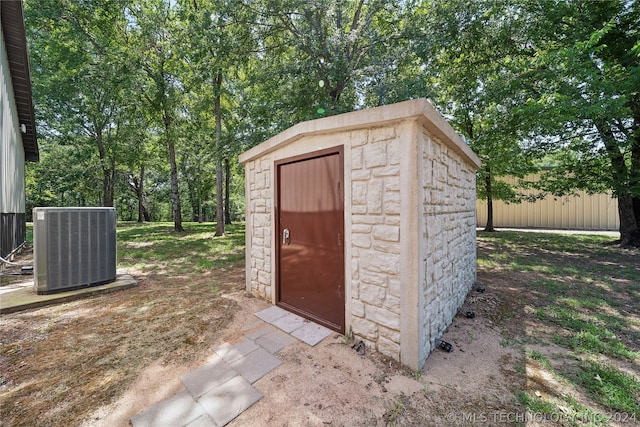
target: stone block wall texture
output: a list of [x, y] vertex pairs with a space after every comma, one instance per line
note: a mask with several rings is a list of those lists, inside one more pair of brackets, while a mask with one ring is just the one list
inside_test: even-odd
[[[475, 170], [462, 156], [434, 137], [417, 122], [412, 123], [418, 128], [414, 137], [400, 134], [408, 129], [406, 120], [371, 128], [343, 131], [323, 136], [344, 145], [345, 159], [345, 184], [350, 190], [350, 200], [345, 199], [345, 244], [348, 248], [345, 261], [348, 308], [346, 325], [357, 339], [362, 339], [366, 346], [401, 361], [401, 336], [406, 335], [401, 329], [401, 307], [416, 301], [402, 301], [403, 289], [408, 286], [418, 290], [418, 318], [410, 320], [417, 330], [419, 353], [417, 359], [420, 367], [454, 317], [475, 280], [476, 268], [475, 225]], [[247, 244], [250, 249], [247, 262], [248, 288], [254, 294], [272, 302], [275, 292], [274, 249], [274, 161], [283, 155], [271, 151], [246, 163], [247, 217]], [[415, 207], [419, 225], [415, 232], [421, 238], [411, 239], [401, 235], [401, 222], [408, 217], [401, 210], [401, 157], [411, 144], [418, 144], [418, 176], [414, 186], [418, 193], [418, 203]], [[401, 271], [401, 246], [417, 242], [419, 258], [415, 263], [420, 283], [409, 283], [407, 272]], [[302, 137], [293, 144], [313, 145], [312, 141]]]
[[476, 225], [475, 210], [476, 178], [475, 170], [454, 151], [427, 133], [423, 133], [420, 150], [421, 154], [421, 190], [422, 210], [421, 214], [423, 242], [420, 259], [423, 264], [423, 280], [421, 284], [420, 331], [420, 364], [422, 364], [446, 329], [463, 303], [476, 278]]
[[247, 221], [247, 235], [251, 240], [246, 243], [251, 248], [250, 257], [247, 264], [248, 268], [246, 274], [250, 276], [251, 289], [252, 293], [270, 301], [272, 300], [272, 258], [276, 249], [272, 247], [274, 222], [273, 203], [274, 190], [272, 186], [273, 160], [270, 154], [246, 163], [246, 188], [249, 199]]
[[400, 288], [401, 284], [400, 257], [401, 247], [400, 224], [400, 136], [395, 125], [351, 132], [351, 146], [351, 298], [352, 308], [351, 326], [353, 334], [364, 341], [366, 345], [396, 359], [400, 357]]

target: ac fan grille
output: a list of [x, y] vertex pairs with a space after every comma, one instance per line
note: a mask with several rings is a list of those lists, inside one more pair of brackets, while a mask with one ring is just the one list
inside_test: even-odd
[[[38, 220], [37, 207], [34, 211], [35, 228], [34, 232], [35, 242], [34, 249], [37, 257], [45, 261], [43, 266], [41, 261], [35, 263], [36, 269], [42, 268], [46, 276], [35, 272], [37, 282], [40, 277], [42, 283], [36, 283], [36, 289], [40, 293], [54, 292], [67, 289], [100, 284], [115, 280], [116, 268], [115, 212], [112, 208], [96, 209], [71, 208], [67, 209], [44, 209], [44, 220]], [[45, 236], [44, 247], [39, 247], [37, 238], [41, 233]], [[44, 230], [36, 229], [44, 226]]]

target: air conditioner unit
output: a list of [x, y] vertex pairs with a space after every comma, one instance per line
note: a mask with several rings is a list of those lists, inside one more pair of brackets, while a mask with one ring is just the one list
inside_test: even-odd
[[33, 208], [34, 240], [34, 283], [37, 294], [47, 294], [112, 282], [116, 277], [116, 216], [114, 208], [39, 208]]

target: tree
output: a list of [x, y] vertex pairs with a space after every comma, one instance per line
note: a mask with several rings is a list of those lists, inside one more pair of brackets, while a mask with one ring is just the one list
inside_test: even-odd
[[170, 170], [171, 192], [174, 230], [178, 232], [184, 231], [182, 224], [182, 217], [177, 164], [176, 157], [176, 117], [183, 88], [183, 84], [175, 72], [177, 66], [176, 62], [180, 59], [173, 49], [173, 45], [177, 39], [172, 31], [176, 30], [174, 24], [175, 16], [170, 2], [162, 0], [145, 0], [128, 7], [128, 25], [135, 40], [139, 65], [144, 73], [146, 80], [142, 88], [142, 95], [147, 101], [149, 106], [156, 114], [161, 127], [166, 146]]
[[[203, 126], [203, 130], [212, 130], [215, 137], [216, 214], [216, 236], [222, 236], [225, 232], [224, 196], [225, 184], [225, 163], [228, 152], [225, 135], [233, 133], [225, 124], [225, 117], [231, 117], [230, 108], [225, 108], [224, 104], [233, 105], [232, 96], [225, 86], [238, 72], [248, 55], [252, 54], [255, 42], [253, 29], [245, 24], [253, 21], [251, 9], [243, 7], [242, 3], [225, 0], [193, 0], [180, 2], [182, 21], [187, 36], [183, 41], [186, 48], [185, 60], [191, 71], [189, 85], [189, 89], [198, 102], [194, 104], [195, 109], [191, 113], [191, 117], [200, 116], [199, 123]], [[212, 123], [205, 118], [211, 116], [211, 112], [213, 117]], [[232, 122], [227, 118], [227, 125]]]
[[261, 44], [266, 50], [265, 59], [270, 67], [261, 69], [280, 85], [278, 92], [285, 108], [293, 110], [292, 123], [326, 114], [330, 115], [350, 111], [363, 105], [366, 85], [372, 82], [370, 76], [390, 67], [392, 56], [387, 54], [398, 40], [400, 35], [400, 5], [396, 2], [385, 0], [358, 0], [354, 1], [334, 0], [280, 0], [262, 2], [261, 16], [267, 16], [265, 24], [269, 32], [261, 37]]
[[78, 149], [90, 143], [98, 153], [97, 160], [85, 165], [90, 172], [95, 166], [100, 170], [102, 181], [102, 198], [100, 203], [104, 206], [113, 206], [117, 164], [121, 161], [119, 144], [131, 130], [128, 124], [128, 114], [126, 89], [131, 83], [123, 41], [117, 28], [124, 26], [123, 1], [97, 1], [82, 5], [62, 0], [54, 0], [34, 5], [28, 1], [25, 6], [29, 36], [36, 106], [44, 133], [61, 143], [72, 145]]
[[183, 173], [184, 179], [187, 184], [191, 210], [192, 221], [204, 222], [203, 210], [206, 203], [212, 193], [215, 186], [215, 152], [209, 145], [209, 139], [201, 137], [201, 132], [193, 128], [196, 126], [187, 126], [188, 135], [184, 136], [190, 140], [189, 148], [182, 156], [180, 168]]
[[86, 164], [94, 163], [95, 157], [94, 148], [89, 145], [76, 146], [61, 144], [50, 137], [47, 141], [46, 150], [41, 150], [41, 157], [38, 163], [26, 163], [26, 174], [27, 212], [31, 212], [33, 207], [44, 206], [94, 206], [99, 205], [102, 198], [101, 189], [101, 178], [99, 174], [87, 173]]
[[522, 92], [519, 87], [523, 51], [526, 47], [519, 15], [514, 13], [517, 6], [508, 1], [495, 2], [439, 1], [422, 1], [413, 16], [414, 24], [408, 26], [411, 38], [415, 41], [416, 53], [424, 62], [431, 89], [430, 96], [459, 133], [463, 135], [482, 161], [482, 165], [477, 174], [477, 196], [487, 200], [488, 218], [484, 231], [493, 231], [493, 200], [503, 200], [509, 202], [519, 202], [517, 189], [498, 179], [503, 176], [514, 176], [522, 178], [536, 169], [534, 163], [536, 151], [527, 150], [519, 131], [517, 111], [512, 108], [520, 102]]
[[530, 43], [536, 50], [530, 58], [530, 67], [522, 79], [528, 83], [528, 98], [522, 109], [528, 117], [533, 110], [540, 119], [527, 122], [531, 133], [546, 136], [542, 141], [559, 159], [558, 167], [544, 183], [547, 190], [560, 194], [569, 192], [576, 188], [592, 191], [610, 189], [617, 198], [620, 221], [620, 244], [624, 247], [640, 247], [640, 90], [640, 40], [638, 36], [638, 24], [640, 20], [640, 5], [636, 2], [611, 0], [587, 3], [571, 1], [564, 2], [524, 3], [523, 11], [531, 24], [527, 29]]
[[134, 104], [140, 113], [135, 115], [135, 127], [137, 131], [131, 134], [132, 140], [124, 147], [127, 151], [123, 155], [127, 169], [124, 173], [127, 189], [133, 192], [137, 201], [137, 222], [141, 223], [146, 221], [150, 222], [147, 194], [145, 189], [148, 167], [153, 167], [153, 162], [158, 161], [157, 156], [153, 156], [154, 151], [152, 143], [154, 139], [147, 130], [149, 126], [149, 121], [144, 112], [144, 101], [138, 99]]

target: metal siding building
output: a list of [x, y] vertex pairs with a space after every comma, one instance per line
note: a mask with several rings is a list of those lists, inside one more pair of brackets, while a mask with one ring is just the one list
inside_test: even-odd
[[[583, 191], [578, 191], [575, 195], [559, 197], [548, 195], [543, 199], [532, 202], [525, 202], [508, 204], [502, 201], [493, 201], [493, 217], [494, 227], [535, 228], [589, 230], [606, 230], [617, 231], [619, 227], [619, 220], [617, 199], [613, 198], [610, 193], [603, 193], [590, 195]], [[478, 227], [485, 227], [487, 220], [487, 200], [477, 200], [476, 205]], [[503, 180], [515, 185], [516, 180], [507, 178]], [[526, 180], [537, 180], [538, 176], [529, 176]]]
[[1, 1], [0, 7], [0, 168], [0, 256], [5, 257], [25, 242], [26, 235], [25, 198], [25, 161], [37, 161], [39, 156], [36, 138], [29, 68], [22, 7], [22, 1]]

